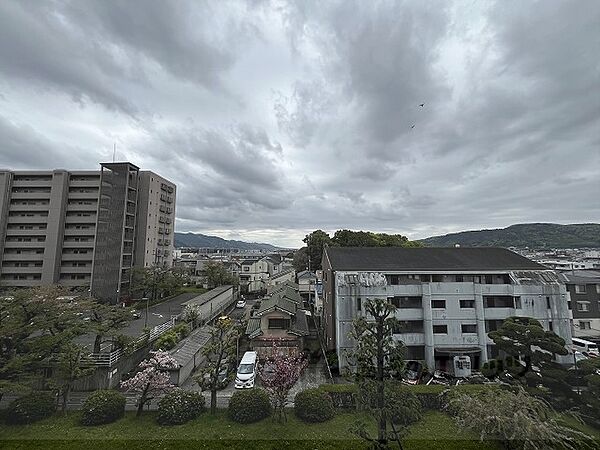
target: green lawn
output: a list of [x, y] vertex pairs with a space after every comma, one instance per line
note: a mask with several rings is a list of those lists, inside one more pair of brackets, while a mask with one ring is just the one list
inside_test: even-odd
[[[370, 422], [374, 433], [374, 423], [367, 414], [340, 413], [329, 422], [318, 424], [307, 424], [300, 421], [290, 411], [287, 424], [278, 424], [269, 419], [254, 424], [242, 425], [229, 421], [223, 411], [214, 416], [203, 414], [199, 419], [180, 426], [163, 427], [155, 423], [155, 413], [150, 412], [137, 419], [133, 413], [128, 413], [124, 419], [109, 425], [94, 427], [83, 427], [78, 424], [78, 413], [73, 413], [65, 417], [55, 417], [27, 426], [0, 426], [0, 449], [65, 449], [88, 448], [95, 450], [111, 448], [143, 449], [158, 448], [242, 448], [279, 449], [283, 448], [306, 449], [322, 448], [339, 449], [362, 449], [367, 448], [362, 440], [358, 440], [348, 432], [350, 426], [357, 418]], [[482, 445], [474, 435], [457, 430], [450, 418], [439, 412], [428, 412], [421, 422], [412, 427], [406, 439], [405, 449], [461, 449], [498, 448], [493, 445]]]
[[[84, 427], [78, 424], [79, 413], [73, 412], [65, 417], [54, 417], [26, 426], [14, 426], [0, 425], [0, 449], [75, 449], [86, 448], [91, 450], [114, 449], [185, 449], [189, 448], [264, 449], [281, 449], [285, 448], [302, 449], [363, 449], [368, 448], [363, 441], [356, 438], [347, 430], [358, 419], [366, 421], [373, 434], [375, 430], [374, 421], [368, 414], [339, 413], [329, 422], [318, 424], [308, 424], [298, 420], [291, 410], [288, 414], [288, 423], [278, 425], [270, 418], [254, 424], [241, 425], [228, 420], [224, 411], [219, 411], [215, 417], [206, 413], [196, 420], [180, 426], [161, 426], [156, 423], [156, 412], [146, 412], [141, 418], [136, 418], [134, 413], [127, 413], [125, 418], [112, 424], [95, 427]], [[491, 441], [480, 442], [476, 434], [457, 428], [450, 416], [438, 411], [427, 411], [420, 422], [410, 427], [403, 441], [404, 450], [426, 449], [431, 450], [498, 450], [502, 448], [498, 443]], [[565, 424], [599, 438], [600, 431], [581, 424], [570, 418], [564, 417]]]

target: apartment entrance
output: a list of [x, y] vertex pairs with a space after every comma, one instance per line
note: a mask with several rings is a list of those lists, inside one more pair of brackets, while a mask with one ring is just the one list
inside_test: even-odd
[[454, 374], [454, 369], [453, 362], [455, 356], [461, 356], [465, 355], [470, 357], [471, 363], [472, 370], [476, 370], [480, 367], [481, 351], [477, 346], [472, 348], [435, 348], [434, 359], [435, 357], [435, 370], [437, 370], [451, 374]]

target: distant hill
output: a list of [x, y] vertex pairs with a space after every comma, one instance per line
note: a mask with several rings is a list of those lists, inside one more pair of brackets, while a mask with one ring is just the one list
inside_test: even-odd
[[242, 241], [232, 240], [227, 240], [216, 236], [212, 236], [196, 233], [184, 233], [174, 232], [174, 243], [176, 248], [186, 247], [201, 248], [218, 248], [231, 249], [236, 248], [242, 250], [255, 250], [272, 251], [277, 250], [280, 248], [270, 244], [262, 243], [250, 243]]
[[600, 224], [593, 223], [564, 225], [548, 223], [532, 223], [528, 224], [515, 224], [503, 229], [495, 229], [475, 231], [468, 231], [427, 238], [420, 241], [427, 246], [446, 247], [458, 244], [469, 247], [489, 246], [510, 247], [549, 248], [600, 248]]

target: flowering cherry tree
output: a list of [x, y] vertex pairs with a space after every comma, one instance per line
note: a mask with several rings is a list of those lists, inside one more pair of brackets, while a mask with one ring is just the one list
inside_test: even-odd
[[290, 390], [298, 380], [304, 369], [308, 363], [306, 359], [302, 357], [284, 355], [274, 346], [272, 355], [260, 368], [259, 375], [263, 386], [267, 392], [271, 400], [275, 413], [276, 420], [280, 422], [287, 420], [285, 409], [288, 395]]
[[178, 367], [178, 363], [169, 353], [162, 351], [150, 352], [151, 357], [141, 362], [138, 367], [140, 370], [131, 378], [125, 381], [121, 382], [121, 387], [129, 392], [135, 392], [139, 394], [137, 414], [138, 417], [143, 410], [144, 405], [161, 394], [174, 388], [175, 386], [171, 384], [168, 369], [174, 369]]

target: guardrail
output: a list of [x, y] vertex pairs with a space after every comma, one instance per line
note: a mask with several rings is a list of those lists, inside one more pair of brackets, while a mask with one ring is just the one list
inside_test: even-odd
[[[169, 321], [154, 327], [148, 333], [141, 336], [131, 343], [131, 348], [133, 352], [154, 341], [165, 332], [174, 327], [177, 316], [172, 316]], [[125, 353], [125, 349], [118, 349], [113, 351], [108, 352], [90, 353], [86, 358], [90, 365], [105, 367], [111, 367], [119, 361], [119, 360]]]

